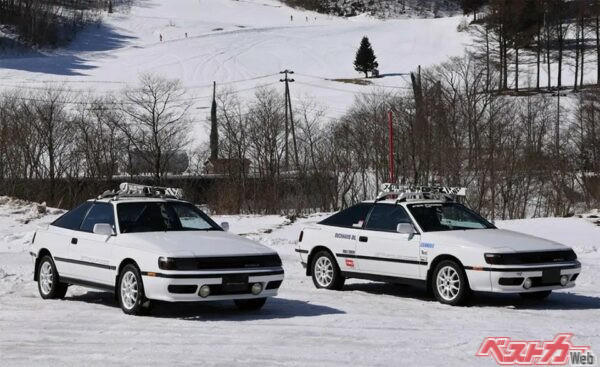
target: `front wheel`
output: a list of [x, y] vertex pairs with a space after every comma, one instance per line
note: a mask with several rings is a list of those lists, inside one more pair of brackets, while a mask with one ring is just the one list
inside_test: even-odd
[[64, 283], [60, 283], [58, 272], [52, 259], [48, 254], [41, 259], [37, 270], [38, 288], [40, 294], [43, 299], [62, 299], [66, 294], [68, 285]]
[[149, 301], [146, 299], [141, 275], [137, 267], [131, 264], [127, 264], [123, 269], [120, 275], [118, 285], [118, 296], [119, 304], [124, 313], [131, 315], [143, 315], [149, 310]]
[[550, 296], [552, 292], [553, 291], [550, 290], [546, 291], [532, 292], [520, 293], [520, 296], [524, 299], [528, 300], [537, 301], [543, 300]]
[[251, 311], [258, 310], [262, 308], [266, 302], [266, 298], [256, 298], [254, 299], [242, 299], [234, 300], [235, 305], [241, 310], [247, 311]]
[[433, 274], [432, 283], [432, 289], [436, 299], [441, 303], [455, 306], [464, 304], [467, 300], [471, 292], [466, 275], [462, 267], [454, 261], [450, 260], [445, 260], [436, 266]]
[[328, 251], [322, 251], [316, 254], [312, 262], [312, 268], [311, 270], [313, 282], [316, 287], [333, 290], [340, 290], [344, 287], [345, 278], [343, 277], [335, 259]]

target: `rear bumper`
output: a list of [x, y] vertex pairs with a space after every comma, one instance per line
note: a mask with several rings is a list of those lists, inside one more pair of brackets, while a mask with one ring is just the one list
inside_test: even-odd
[[[170, 302], [192, 302], [260, 298], [276, 296], [279, 288], [284, 278], [284, 272], [282, 268], [264, 270], [262, 271], [251, 272], [240, 270], [230, 270], [217, 273], [213, 272], [192, 273], [172, 272], [167, 274], [162, 273], [142, 272], [145, 293], [147, 298], [153, 300], [158, 300]], [[263, 290], [259, 294], [255, 295], [248, 291], [244, 291], [230, 292], [222, 290], [223, 276], [240, 275], [248, 276], [248, 284], [261, 283]], [[211, 293], [216, 293], [203, 298], [199, 294], [200, 287], [207, 284], [211, 289]]]
[[[466, 268], [466, 272], [471, 288], [476, 291], [481, 291], [499, 293], [523, 293], [565, 289], [572, 288], [575, 286], [575, 281], [581, 271], [581, 264], [577, 261], [572, 263], [557, 265], [553, 264], [541, 265], [504, 267], [482, 268]], [[554, 269], [560, 271], [560, 276], [567, 275], [569, 279], [568, 283], [564, 286], [558, 283], [546, 284], [542, 282], [542, 277], [544, 270]], [[532, 287], [528, 289], [523, 288], [523, 281], [529, 277], [533, 283]]]

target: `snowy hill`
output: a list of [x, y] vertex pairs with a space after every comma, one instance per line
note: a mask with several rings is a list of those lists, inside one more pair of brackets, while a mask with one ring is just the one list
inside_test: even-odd
[[451, 307], [437, 303], [415, 288], [350, 280], [342, 292], [317, 290], [306, 276], [293, 247], [302, 227], [321, 219], [324, 215], [305, 218], [293, 223], [280, 216], [231, 216], [214, 218], [229, 221], [233, 231], [272, 247], [282, 256], [286, 277], [279, 296], [269, 301], [263, 310], [253, 313], [238, 313], [232, 303], [218, 302], [202, 305], [157, 306], [150, 317], [132, 317], [123, 314], [109, 293], [72, 286], [64, 300], [44, 301], [38, 296], [32, 273], [33, 267], [27, 248], [36, 227], [51, 222], [60, 212], [53, 210], [42, 216], [36, 205], [0, 197], [0, 354], [3, 366], [64, 365], [106, 366], [127, 364], [133, 366], [193, 365], [222, 366], [240, 365], [289, 366], [497, 366], [492, 359], [474, 357], [484, 338], [492, 336], [509, 336], [519, 340], [549, 340], [560, 332], [572, 332], [578, 345], [591, 345], [595, 354], [600, 343], [600, 324], [596, 321], [600, 307], [600, 229], [582, 219], [555, 218], [500, 222], [498, 226], [560, 241], [573, 246], [584, 266], [576, 288], [562, 292], [556, 292], [542, 304], [528, 304], [516, 296], [478, 296], [472, 307]]
[[[128, 84], [135, 83], [140, 73], [154, 73], [181, 80], [195, 101], [198, 121], [204, 121], [210, 100], [212, 80], [217, 81], [219, 90], [227, 88], [249, 96], [260, 86], [282, 88], [279, 71], [287, 68], [295, 71], [296, 82], [292, 86], [292, 98], [297, 99], [307, 95], [322, 104], [329, 116], [339, 116], [351, 102], [356, 92], [369, 92], [381, 87], [400, 92], [407, 86], [407, 77], [400, 74], [415, 70], [418, 65], [428, 66], [444, 61], [450, 56], [462, 54], [469, 35], [455, 31], [462, 18], [380, 20], [365, 16], [342, 18], [291, 8], [275, 0], [143, 0], [129, 12], [106, 15], [102, 25], [84, 30], [68, 48], [54, 51], [37, 51], [24, 54], [6, 53], [0, 57], [0, 89], [19, 88], [23, 90], [36, 90], [46, 85], [71, 87], [82, 93], [101, 94], [121, 89]], [[353, 68], [354, 55], [361, 39], [365, 35], [370, 38], [379, 60], [380, 72], [385, 76], [368, 86], [337, 82], [330, 79], [362, 77]], [[199, 131], [200, 139], [208, 136]]]

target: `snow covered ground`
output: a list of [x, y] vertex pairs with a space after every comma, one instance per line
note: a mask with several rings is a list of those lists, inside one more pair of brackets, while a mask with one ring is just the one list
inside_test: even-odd
[[[181, 80], [195, 103], [196, 120], [204, 122], [212, 93], [212, 82], [216, 80], [220, 92], [226, 89], [239, 91], [243, 98], [251, 96], [261, 86], [283, 89], [279, 72], [286, 69], [295, 70], [292, 97], [297, 101], [307, 96], [323, 105], [329, 117], [339, 117], [352, 101], [356, 92], [373, 92], [377, 87], [338, 82], [329, 79], [362, 77], [353, 68], [354, 56], [363, 36], [369, 37], [377, 54], [383, 78], [374, 81], [374, 85], [394, 91], [406, 90], [409, 78], [399, 74], [414, 71], [418, 65], [428, 66], [444, 61], [450, 56], [462, 54], [469, 35], [455, 31], [462, 18], [380, 20], [365, 16], [340, 18], [290, 8], [274, 0], [139, 0], [128, 14], [118, 13], [106, 15], [102, 25], [89, 27], [65, 50], [29, 52], [25, 54], [0, 54], [0, 90], [18, 87], [22, 90], [37, 90], [49, 85], [56, 89], [68, 87], [94, 95], [116, 91], [136, 82], [140, 73], [152, 73]], [[208, 134], [199, 128], [198, 138], [207, 138]]]
[[236, 365], [321, 366], [495, 366], [495, 361], [474, 356], [485, 336], [508, 336], [519, 339], [550, 340], [559, 332], [572, 332], [577, 345], [590, 345], [597, 356], [600, 350], [600, 228], [582, 219], [540, 219], [500, 222], [499, 226], [561, 241], [574, 247], [584, 267], [576, 288], [554, 294], [543, 304], [528, 304], [513, 296], [478, 295], [472, 307], [446, 307], [428, 298], [423, 291], [408, 287], [358, 281], [350, 281], [343, 292], [316, 290], [298, 262], [293, 247], [301, 227], [323, 217], [315, 215], [290, 224], [285, 218], [276, 216], [238, 216], [216, 217], [218, 221], [230, 221], [232, 231], [260, 241], [278, 251], [283, 259], [286, 278], [279, 297], [270, 300], [261, 312], [240, 314], [229, 302], [200, 305], [159, 305], [150, 317], [133, 317], [124, 315], [108, 293], [72, 286], [64, 300], [44, 301], [38, 295], [26, 246], [37, 226], [51, 222], [60, 212], [52, 210], [40, 217], [37, 207], [0, 198], [0, 362], [3, 366], [60, 365], [78, 366], [133, 365], [193, 365], [226, 366]]

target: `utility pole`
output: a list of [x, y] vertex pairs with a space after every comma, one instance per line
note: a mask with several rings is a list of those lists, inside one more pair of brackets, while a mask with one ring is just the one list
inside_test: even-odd
[[[297, 144], [295, 130], [295, 125], [294, 121], [290, 94], [289, 83], [296, 81], [288, 76], [295, 73], [293, 71], [287, 69], [279, 73], [285, 75], [284, 79], [280, 79], [280, 82], [285, 82], [285, 90], [284, 94], [285, 102], [285, 142], [284, 140], [285, 148], [285, 166], [287, 170], [289, 167], [289, 147], [288, 143], [290, 130], [290, 124], [291, 126], [291, 131], [293, 142], [294, 156], [295, 160], [295, 164], [298, 165], [298, 157]], [[289, 109], [289, 115], [288, 112], [288, 107]]]
[[219, 155], [218, 148], [218, 143], [219, 139], [218, 132], [217, 111], [216, 94], [216, 82], [213, 82], [213, 97], [211, 109], [211, 120], [210, 143], [210, 147], [211, 155], [210, 157], [213, 162], [217, 160]]
[[388, 113], [389, 133], [389, 183], [395, 183], [394, 160], [394, 140], [393, 119], [393, 115], [391, 109]]

